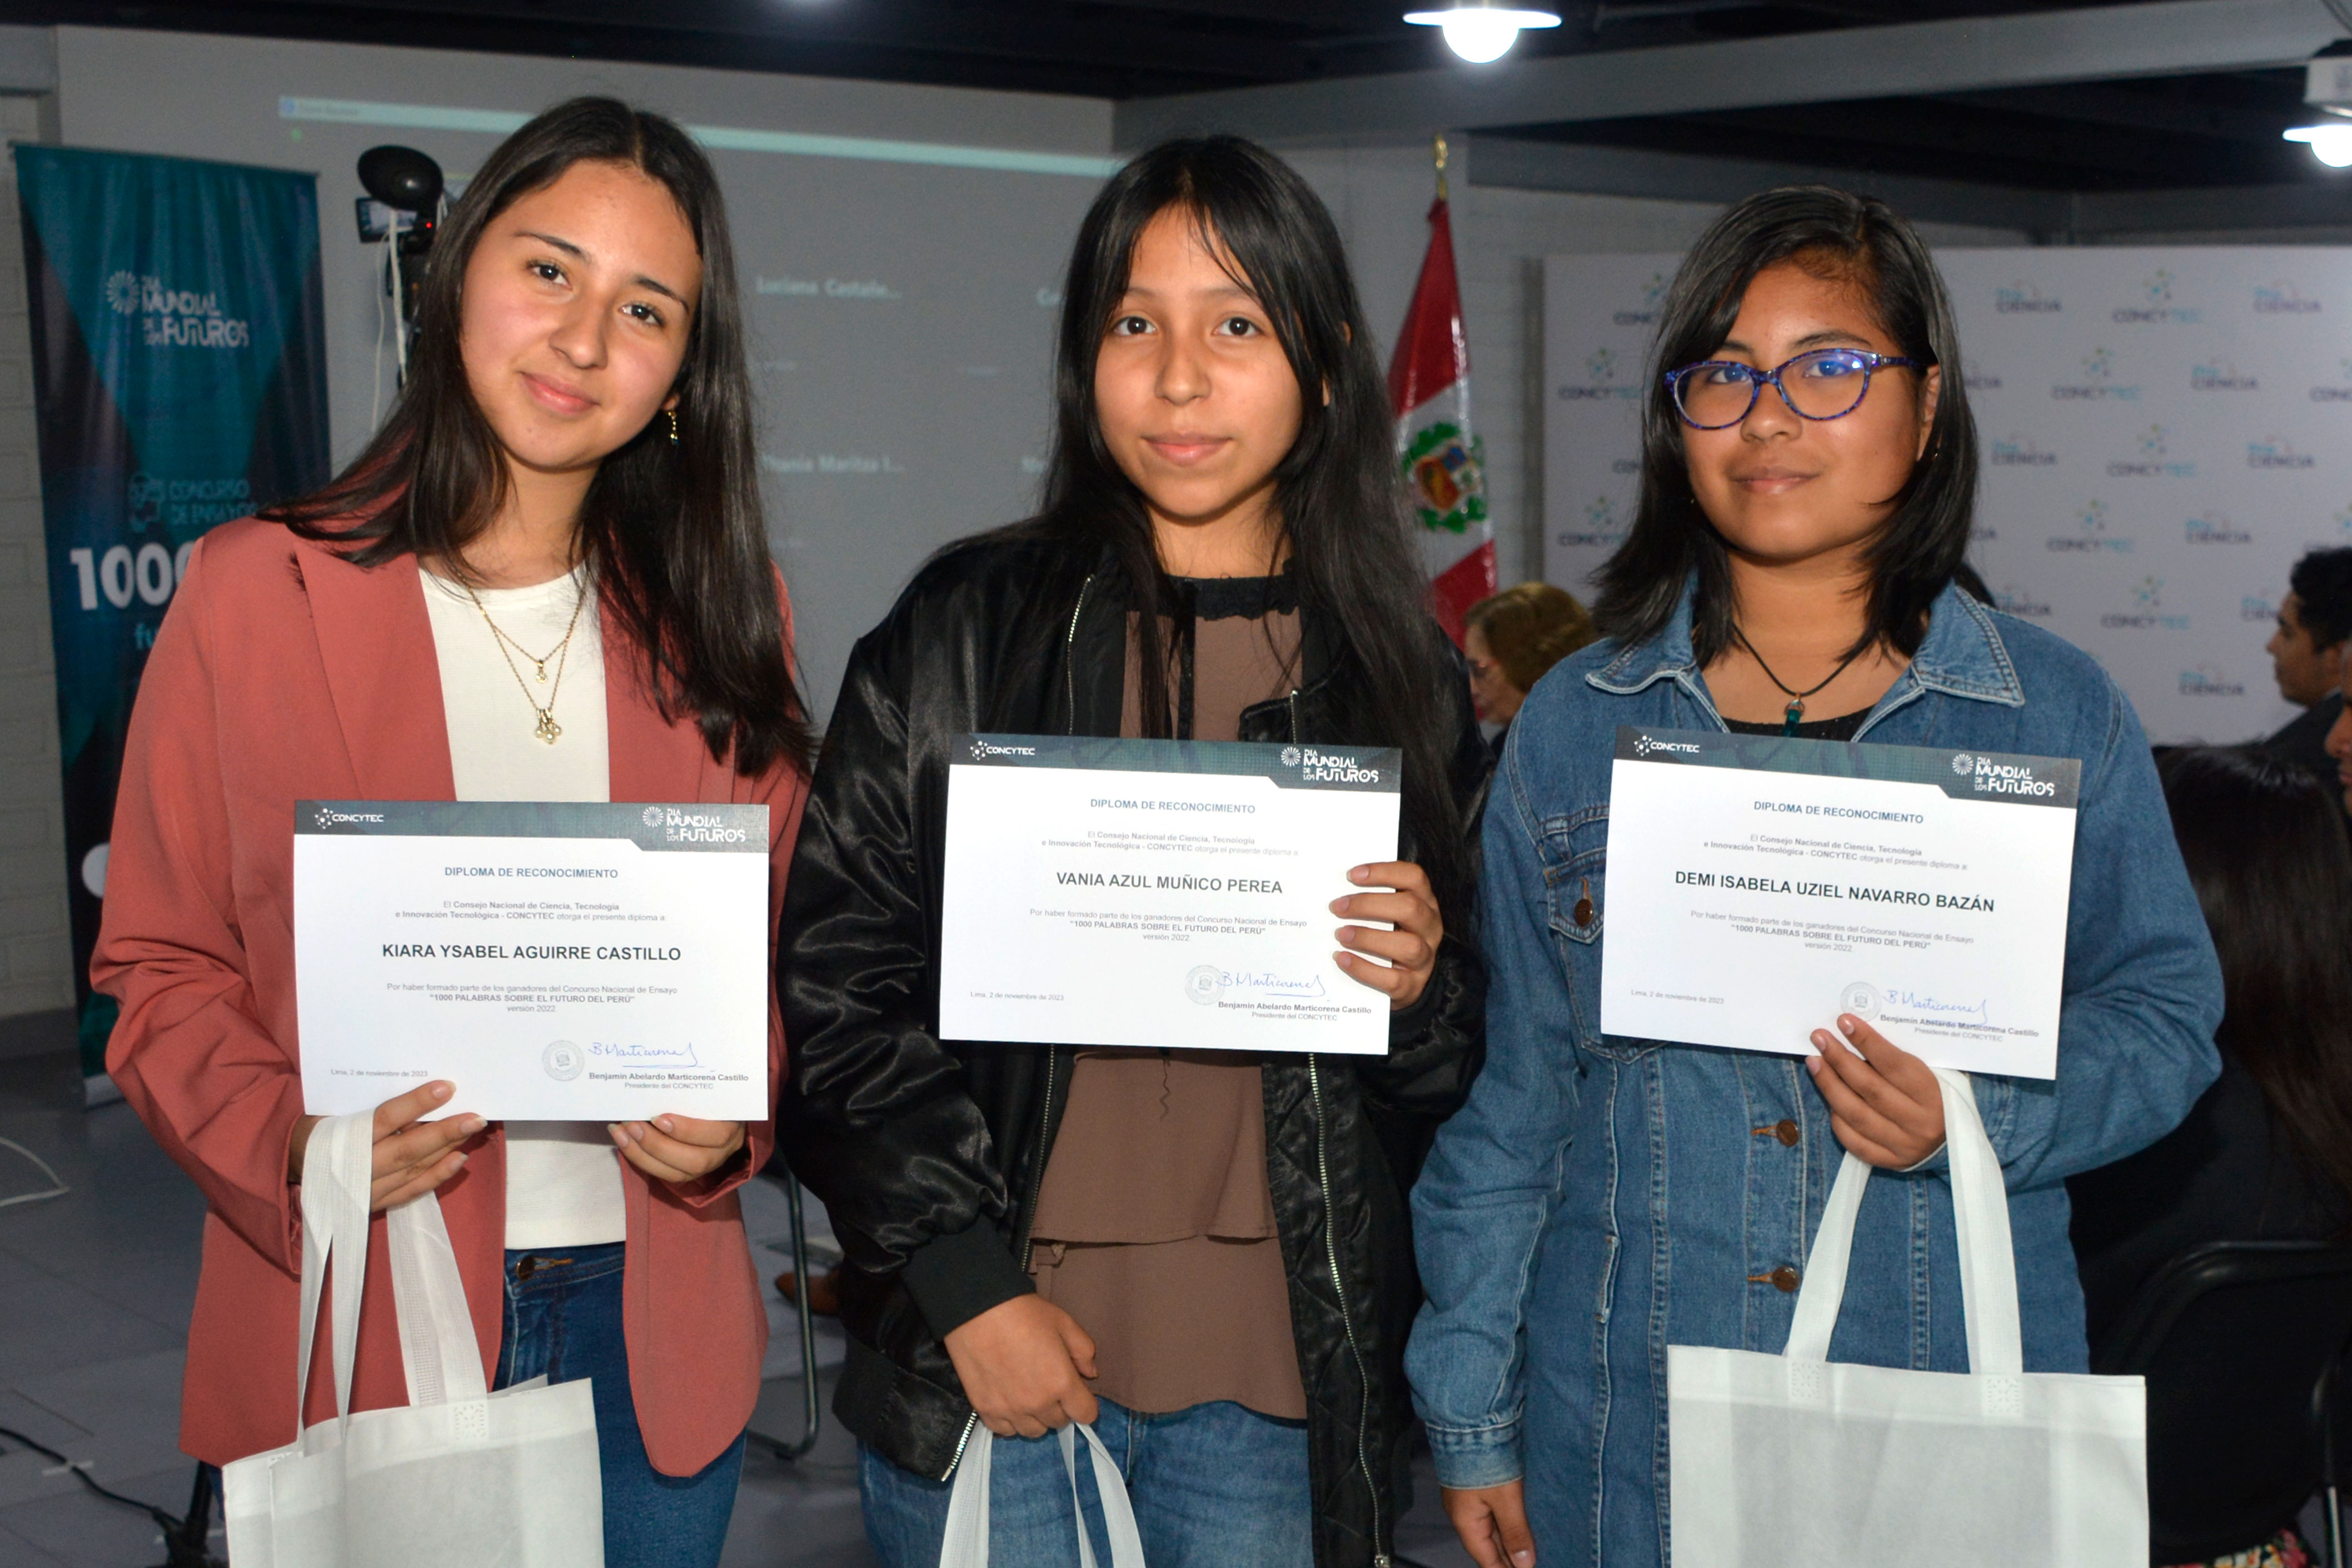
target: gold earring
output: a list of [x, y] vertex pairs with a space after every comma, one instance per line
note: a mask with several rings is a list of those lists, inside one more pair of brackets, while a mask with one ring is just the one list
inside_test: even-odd
[[679, 422], [675, 409], [667, 410], [669, 425], [668, 440], [674, 444], [679, 443]]

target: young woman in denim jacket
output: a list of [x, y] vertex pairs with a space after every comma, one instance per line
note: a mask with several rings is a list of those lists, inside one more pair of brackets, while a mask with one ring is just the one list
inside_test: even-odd
[[1465, 1108], [1444, 1128], [1414, 1196], [1417, 1253], [1427, 1293], [1408, 1364], [1452, 1520], [1485, 1568], [1648, 1568], [1670, 1561], [1665, 1367], [1670, 1343], [1782, 1351], [1804, 1262], [1843, 1150], [1895, 1176], [1869, 1186], [1832, 1354], [1838, 1361], [1962, 1371], [1967, 1358], [1938, 1090], [1927, 1067], [1851, 1014], [1811, 1036], [1814, 1057], [1704, 1049], [1602, 1034], [1599, 1007], [1613, 737], [1620, 725], [1763, 730], [1850, 741], [2079, 758], [2082, 770], [2056, 1080], [1976, 1077], [1978, 1104], [2008, 1176], [2028, 1368], [2085, 1370], [2083, 1301], [2068, 1241], [2064, 1177], [2130, 1154], [2177, 1124], [2213, 1076], [2221, 982], [2138, 724], [2126, 698], [2088, 656], [1955, 589], [1972, 519], [1977, 449], [1947, 296], [1916, 233], [1879, 202], [1812, 187], [1759, 194], [1719, 219], [1684, 263], [1661, 328], [1656, 369], [1645, 409], [1643, 498], [1633, 532], [1604, 571], [1596, 614], [1605, 640], [1559, 664], [1532, 692], [1512, 730], [1485, 817], [1484, 930], [1492, 980], [1486, 1065]]

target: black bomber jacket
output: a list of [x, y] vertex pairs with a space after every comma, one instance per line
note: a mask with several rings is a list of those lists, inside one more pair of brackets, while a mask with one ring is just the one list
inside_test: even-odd
[[[1128, 620], [1108, 555], [1035, 538], [993, 536], [949, 549], [923, 569], [885, 620], [856, 644], [831, 719], [789, 878], [778, 976], [791, 1064], [779, 1111], [779, 1145], [801, 1180], [824, 1202], [845, 1255], [839, 1296], [849, 1348], [834, 1409], [855, 1436], [905, 1469], [942, 1479], [952, 1473], [976, 1422], [941, 1340], [946, 1332], [1031, 1287], [1025, 1269], [1031, 1217], [1069, 1083], [1071, 1048], [948, 1042], [938, 1038], [936, 980], [950, 741], [966, 732], [1118, 734]], [[1307, 1401], [1318, 1568], [1389, 1563], [1412, 1419], [1402, 1357], [1419, 1298], [1405, 1198], [1435, 1124], [1462, 1103], [1483, 1058], [1484, 970], [1466, 935], [1471, 911], [1448, 909], [1449, 931], [1423, 998], [1393, 1017], [1386, 1058], [1268, 1056], [1263, 1068], [1268, 1170]], [[1360, 710], [1343, 640], [1304, 616], [1301, 687], [1243, 713], [1244, 740], [1365, 744], [1371, 737], [1335, 733], [1339, 713]], [[1451, 683], [1457, 737], [1451, 785], [1469, 842], [1487, 766], [1462, 681]], [[1432, 622], [1433, 656], [1458, 660]], [[1016, 662], [1010, 650], [1025, 643], [1055, 652]], [[1044, 617], [1055, 636], [1021, 638]]]

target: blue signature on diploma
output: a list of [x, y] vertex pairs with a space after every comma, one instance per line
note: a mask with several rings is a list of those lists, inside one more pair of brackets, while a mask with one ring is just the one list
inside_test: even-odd
[[1983, 998], [1971, 1003], [1945, 1001], [1904, 988], [1896, 988], [1887, 992], [1886, 1002], [1889, 1007], [1906, 1009], [1943, 1019], [1969, 1020], [1990, 1028], [1989, 1005]]
[[622, 1061], [643, 1064], [666, 1064], [693, 1067], [699, 1065], [691, 1042], [679, 1046], [669, 1046], [592, 1042], [589, 1048], [591, 1054]]
[[1295, 998], [1321, 998], [1327, 994], [1320, 976], [1312, 976], [1303, 978], [1287, 977], [1268, 972], [1226, 971], [1222, 977], [1226, 990], [1254, 991], [1267, 995]]

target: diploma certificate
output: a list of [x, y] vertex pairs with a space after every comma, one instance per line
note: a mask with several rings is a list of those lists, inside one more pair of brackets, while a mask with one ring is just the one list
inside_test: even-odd
[[1332, 899], [1363, 890], [1347, 881], [1351, 867], [1396, 858], [1401, 754], [1393, 749], [1350, 747], [981, 735], [958, 737], [951, 752], [940, 976], [940, 1033], [952, 1040], [1085, 1045], [1385, 1054], [1391, 1000], [1338, 967]]
[[2041, 1079], [2054, 1077], [2080, 762], [2073, 759], [1630, 727], [1618, 731], [1608, 835], [1601, 1026], [1609, 1034], [1802, 1055], [1813, 1054], [1809, 1035], [1846, 1011], [1867, 1019], [1894, 1043], [1937, 1066]]
[[436, 1077], [456, 1084], [449, 1108], [494, 1119], [625, 1120], [671, 1113], [709, 1119], [755, 1121], [768, 1118], [769, 809], [762, 805], [480, 802], [299, 801], [296, 809], [294, 895], [298, 1011], [306, 1112], [316, 1114], [354, 1113]]

